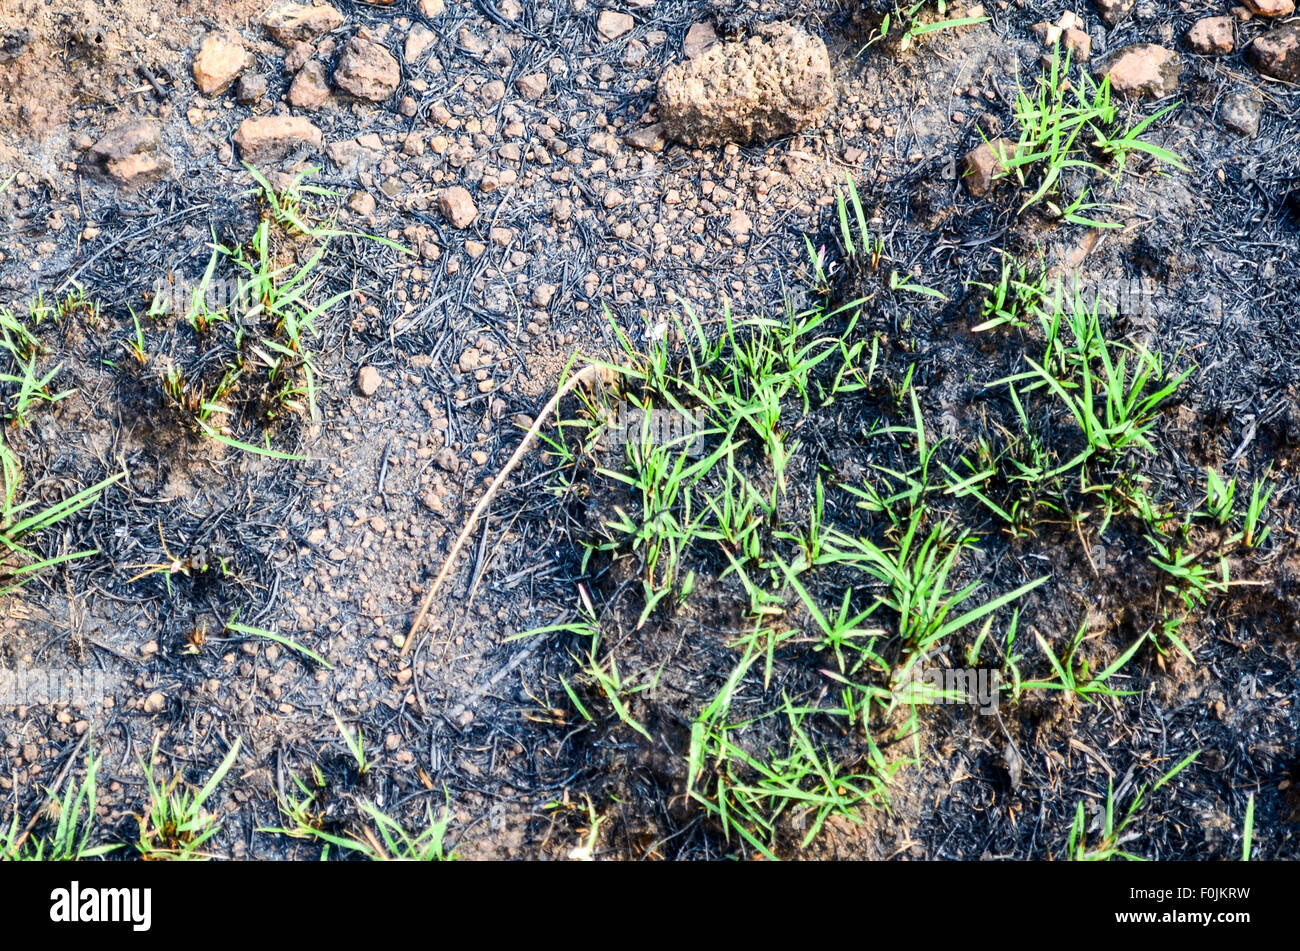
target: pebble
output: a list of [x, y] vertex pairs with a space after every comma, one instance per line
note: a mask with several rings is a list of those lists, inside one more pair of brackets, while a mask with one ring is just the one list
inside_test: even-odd
[[1235, 46], [1234, 25], [1231, 17], [1223, 16], [1201, 18], [1196, 21], [1184, 36], [1184, 42], [1192, 52], [1202, 55], [1224, 55], [1232, 52]]
[[689, 28], [683, 40], [682, 53], [688, 59], [695, 59], [719, 41], [719, 37], [716, 30], [711, 22], [701, 22], [693, 25]]
[[224, 31], [212, 31], [204, 37], [200, 49], [193, 62], [192, 72], [200, 93], [206, 96], [215, 96], [225, 92], [251, 63], [251, 59], [237, 33]]
[[1262, 111], [1262, 101], [1255, 95], [1244, 93], [1230, 93], [1224, 97], [1219, 114], [1225, 127], [1243, 137], [1252, 138], [1258, 134]]
[[1291, 83], [1300, 82], [1300, 21], [1293, 20], [1275, 27], [1257, 37], [1246, 49], [1246, 57], [1255, 68], [1265, 75]]
[[631, 15], [610, 10], [604, 10], [599, 15], [597, 21], [597, 29], [602, 38], [608, 41], [617, 39], [634, 29], [635, 21]]
[[359, 371], [357, 381], [358, 389], [364, 397], [372, 397], [379, 389], [382, 382], [381, 376], [375, 368], [367, 365], [362, 367]]
[[456, 186], [442, 190], [438, 200], [438, 209], [453, 227], [462, 230], [469, 227], [478, 218], [478, 210], [468, 190], [461, 186]]
[[1014, 152], [1015, 144], [1004, 138], [996, 138], [991, 141], [983, 143], [965, 155], [962, 162], [962, 178], [970, 194], [976, 197], [986, 197], [990, 192], [995, 182], [1005, 174], [999, 155], [1008, 156]]
[[363, 216], [369, 216], [375, 211], [376, 205], [376, 200], [368, 191], [360, 190], [352, 193], [348, 201], [349, 210], [358, 215]]
[[1109, 76], [1112, 90], [1120, 94], [1138, 98], [1157, 99], [1173, 94], [1178, 89], [1180, 65], [1177, 55], [1172, 51], [1152, 43], [1139, 43], [1120, 49], [1102, 68], [1105, 75]]
[[521, 97], [527, 100], [537, 100], [546, 93], [548, 86], [547, 74], [540, 72], [521, 76], [516, 82], [516, 89]]
[[287, 100], [291, 106], [309, 111], [318, 111], [329, 98], [330, 90], [325, 65], [317, 59], [311, 59], [296, 75], [287, 93]]
[[380, 44], [356, 36], [349, 40], [339, 58], [333, 74], [334, 84], [343, 91], [359, 99], [378, 102], [388, 99], [396, 90], [401, 80], [401, 70], [395, 58]]
[[267, 77], [262, 73], [245, 73], [240, 78], [236, 87], [236, 100], [242, 105], [252, 105], [260, 101], [267, 93], [268, 86]]
[[342, 26], [345, 17], [336, 8], [328, 4], [280, 3], [267, 12], [262, 21], [264, 27], [276, 42], [287, 48], [298, 42], [312, 42], [321, 36]]
[[233, 138], [242, 159], [253, 164], [275, 163], [302, 146], [314, 149], [321, 148], [323, 138], [320, 129], [305, 118], [291, 116], [250, 117], [241, 123]]
[[1241, 0], [1242, 5], [1252, 14], [1265, 18], [1278, 18], [1291, 15], [1295, 10], [1295, 0]]

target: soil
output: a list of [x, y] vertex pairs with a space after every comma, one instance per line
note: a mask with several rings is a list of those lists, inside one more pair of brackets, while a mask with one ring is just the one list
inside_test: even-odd
[[[142, 761], [154, 747], [163, 772], [201, 783], [238, 737], [243, 745], [212, 809], [226, 816], [213, 854], [232, 858], [316, 858], [320, 845], [258, 830], [282, 823], [276, 800], [313, 764], [325, 771], [332, 829], [354, 828], [364, 797], [414, 825], [450, 803], [449, 845], [464, 858], [715, 858], [751, 854], [686, 798], [684, 754], [698, 706], [719, 689], [745, 626], [733, 580], [705, 583], [681, 610], [638, 628], [620, 560], [583, 562], [609, 486], [562, 493], [552, 458], [532, 451], [490, 510], [433, 606], [429, 624], [404, 652], [403, 643], [428, 584], [485, 489], [579, 353], [606, 358], [618, 351], [614, 326], [646, 342], [685, 305], [717, 324], [725, 306], [744, 316], [779, 313], [818, 297], [805, 238], [836, 264], [830, 297], [867, 299], [860, 334], [879, 341], [886, 378], [901, 379], [911, 366], [927, 429], [958, 459], [1012, 417], [997, 384], [1042, 342], [1033, 330], [973, 335], [980, 298], [969, 283], [994, 279], [1003, 250], [1103, 287], [1143, 287], [1112, 333], [1196, 370], [1164, 411], [1146, 472], [1172, 512], [1203, 503], [1205, 468], [1274, 485], [1268, 543], [1231, 565], [1239, 583], [1198, 612], [1182, 633], [1197, 661], [1143, 647], [1126, 673], [1133, 696], [1074, 702], [1042, 691], [991, 719], [962, 706], [926, 708], [917, 734], [922, 766], [900, 769], [884, 808], [833, 820], [808, 849], [784, 829], [781, 855], [820, 858], [1044, 858], [1062, 856], [1078, 803], [1095, 832], [1109, 784], [1122, 803], [1190, 752], [1197, 761], [1160, 793], [1137, 846], [1150, 859], [1235, 857], [1248, 796], [1255, 799], [1255, 855], [1295, 858], [1297, 747], [1299, 99], [1293, 86], [1263, 79], [1241, 54], [1200, 58], [1181, 51], [1179, 37], [1223, 5], [1139, 3], [1131, 17], [1109, 31], [1086, 4], [1093, 60], [1138, 41], [1180, 49], [1182, 106], [1155, 130], [1190, 170], [1164, 174], [1156, 161], [1134, 158], [1120, 184], [1104, 190], [1117, 230], [1060, 225], [1016, 202], [972, 197], [956, 175], [961, 157], [1008, 121], [1018, 82], [1035, 75], [1043, 48], [1029, 29], [1060, 3], [988, 4], [989, 23], [866, 45], [891, 4], [659, 0], [634, 7], [632, 31], [609, 41], [595, 28], [600, 6], [450, 0], [436, 16], [417, 3], [336, 2], [347, 21], [317, 54], [330, 66], [346, 39], [363, 28], [401, 64], [396, 92], [378, 104], [334, 92], [318, 112], [289, 108], [285, 53], [259, 24], [265, 4], [17, 2], [0, 12], [0, 36], [23, 52], [0, 64], [0, 303], [16, 312], [79, 289], [98, 307], [74, 310], [37, 328], [59, 402], [39, 405], [3, 438], [26, 474], [22, 497], [46, 504], [125, 472], [96, 503], [29, 541], [44, 556], [97, 553], [43, 572], [0, 603], [0, 668], [98, 671], [112, 686], [95, 704], [0, 704], [0, 818], [30, 815], [43, 786], [89, 743], [102, 756], [98, 812], [108, 839], [131, 842], [145, 803]], [[243, 451], [205, 436], [160, 390], [170, 367], [209, 385], [221, 374], [215, 337], [172, 321], [142, 321], [149, 359], [130, 356], [135, 314], [145, 314], [162, 278], [168, 286], [196, 281], [213, 250], [249, 240], [263, 212], [231, 137], [249, 115], [305, 115], [323, 131], [326, 154], [291, 156], [275, 169], [284, 176], [318, 167], [319, 204], [348, 234], [332, 240], [322, 263], [320, 298], [353, 291], [318, 321], [316, 413], [276, 411], [244, 388], [231, 418], [239, 439], [300, 459]], [[656, 120], [655, 82], [677, 60], [689, 28], [705, 21], [729, 36], [787, 21], [825, 38], [837, 86], [836, 104], [811, 128], [767, 144], [640, 150], [623, 136]], [[1103, 534], [1077, 533], [1066, 520], [1018, 540], [964, 501], [952, 511], [982, 537], [955, 583], [981, 582], [988, 599], [1048, 572], [1052, 580], [1020, 601], [1026, 673], [1048, 675], [1032, 632], [1062, 650], [1084, 619], [1087, 661], [1102, 669], [1149, 626], [1165, 582], [1150, 563], [1141, 525], [1121, 519]], [[514, 636], [572, 618], [579, 586], [596, 593], [621, 631], [619, 665], [661, 674], [633, 712], [650, 728], [651, 742], [607, 715], [584, 720], [567, 694], [576, 642], [566, 635]], [[866, 436], [875, 421], [895, 419], [884, 388], [799, 422], [803, 447], [790, 507], [806, 512], [817, 472], [850, 483], [869, 461], [907, 448]], [[133, 189], [87, 175], [81, 155], [128, 120], [157, 121], [171, 170]], [[206, 31], [234, 30], [266, 78], [267, 94], [251, 105], [197, 94], [189, 65]], [[867, 211], [881, 222], [889, 266], [948, 299], [892, 292], [887, 273], [848, 261], [837, 243], [836, 190], [852, 175]], [[779, 658], [778, 688], [805, 699], [828, 692], [815, 657]], [[1225, 96], [1257, 94], [1264, 105], [1258, 135], [1246, 138], [1220, 120]], [[453, 228], [437, 202], [460, 185], [472, 195], [477, 217]], [[372, 760], [364, 775], [351, 762], [334, 715], [364, 736]], [[228, 626], [235, 622], [281, 634], [333, 665], [328, 669], [294, 649]], [[841, 497], [828, 515], [847, 528], [860, 519]], [[524, 96], [519, 78], [544, 73], [546, 90]], [[427, 29], [428, 47], [408, 62], [409, 36]], [[283, 242], [284, 263], [303, 259], [303, 243]], [[1239, 52], [1263, 23], [1237, 25]], [[886, 744], [891, 759], [910, 752], [913, 738]]]

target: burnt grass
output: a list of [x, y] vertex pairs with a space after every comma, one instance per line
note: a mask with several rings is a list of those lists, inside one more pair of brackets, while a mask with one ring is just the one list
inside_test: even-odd
[[[199, 155], [190, 174], [133, 192], [86, 186], [77, 198], [101, 237], [56, 236], [58, 272], [35, 283], [25, 268], [59, 194], [46, 185], [10, 207], [2, 287], [13, 309], [39, 289], [51, 303], [78, 286], [98, 310], [79, 308], [36, 329], [59, 389], [77, 392], [4, 433], [25, 472], [24, 497], [51, 503], [103, 478], [128, 473], [96, 503], [32, 541], [42, 556], [98, 551], [39, 575], [6, 601], [2, 665], [98, 668], [119, 684], [112, 707], [88, 712], [57, 705], [4, 706], [3, 812], [31, 816], [44, 783], [92, 746], [102, 753], [102, 838], [130, 843], [145, 793], [138, 764], [158, 735], [165, 767], [201, 784], [238, 736], [245, 751], [221, 792], [225, 824], [211, 851], [227, 857], [315, 858], [320, 845], [256, 830], [281, 824], [275, 798], [317, 764], [325, 777], [324, 828], [357, 832], [362, 797], [419, 829], [429, 806], [451, 801], [449, 844], [468, 856], [566, 858], [600, 817], [598, 857], [700, 859], [751, 854], [685, 795], [691, 722], [734, 669], [747, 599], [715, 550], [690, 551], [697, 589], [638, 628], [641, 563], [626, 550], [583, 558], [603, 519], [628, 500], [590, 457], [571, 469], [534, 450], [495, 502], [407, 659], [396, 646], [469, 510], [521, 438], [516, 415], [538, 412], [571, 356], [616, 358], [618, 345], [601, 311], [641, 342], [645, 304], [609, 299], [582, 284], [610, 243], [592, 224], [575, 224], [576, 247], [546, 249], [551, 210], [541, 199], [503, 203], [490, 222], [539, 240], [529, 282], [551, 281], [569, 308], [562, 328], [519, 346], [517, 309], [481, 262], [458, 272], [355, 236], [332, 239], [317, 295], [358, 292], [318, 322], [319, 419], [278, 406], [249, 376], [237, 394], [237, 438], [303, 459], [266, 457], [215, 443], [158, 385], [164, 364], [210, 392], [229, 353], [228, 327], [201, 334], [174, 320], [144, 324], [151, 360], [139, 367], [125, 346], [160, 274], [202, 274], [216, 241], [247, 242], [265, 209], [241, 168]], [[706, 260], [720, 275], [713, 327], [733, 269], [745, 273], [745, 315], [863, 300], [853, 334], [879, 348], [872, 385], [807, 412], [790, 400], [781, 422], [799, 440], [780, 514], [787, 525], [807, 524], [817, 478], [826, 485], [826, 521], [849, 534], [887, 535], [847, 492], [876, 466], [911, 467], [916, 446], [879, 428], [913, 421], [897, 387], [910, 373], [925, 429], [954, 470], [983, 443], [1004, 449], [1018, 424], [1001, 379], [1023, 371], [1044, 345], [1036, 327], [970, 332], [1006, 254], [1104, 287], [1144, 287], [1141, 303], [1105, 319], [1106, 336], [1159, 351], [1171, 372], [1193, 371], [1160, 412], [1150, 453], [1090, 464], [1096, 480], [1148, 478], [1153, 500], [1174, 516], [1204, 508], [1206, 466], [1238, 479], [1238, 495], [1271, 481], [1267, 544], [1231, 555], [1233, 586], [1190, 614], [1181, 632], [1196, 660], [1144, 645], [1117, 680], [1131, 695], [1088, 702], [1034, 690], [989, 718], [963, 706], [923, 707], [915, 736], [876, 721], [871, 733], [891, 761], [921, 753], [854, 822], [833, 820], [806, 850], [798, 818], [781, 820], [774, 847], [783, 857], [1059, 859], [1081, 800], [1094, 838], [1110, 784], [1120, 805], [1193, 751], [1201, 756], [1149, 802], [1127, 847], [1150, 859], [1235, 859], [1248, 797], [1255, 796], [1255, 856], [1294, 858], [1300, 772], [1296, 704], [1300, 365], [1294, 312], [1300, 289], [1300, 146], [1294, 89], [1268, 83], [1259, 136], [1243, 140], [1218, 120], [1223, 95], [1260, 84], [1242, 58], [1185, 58], [1178, 108], [1152, 135], [1183, 158], [1185, 174], [1139, 157], [1106, 196], [1124, 228], [1105, 232], [1053, 222], [1008, 185], [978, 201], [950, 173], [952, 160], [978, 144], [981, 113], [1011, 128], [1010, 98], [1038, 72], [1030, 25], [1064, 9], [1054, 2], [995, 9], [977, 54], [966, 31], [936, 35], [905, 54], [887, 42], [856, 56], [890, 5], [657, 1], [651, 25], [670, 36], [638, 70], [656, 76], [692, 23], [711, 15], [726, 29], [791, 16], [828, 37], [839, 80], [896, 118], [892, 136], [860, 129], [842, 142], [863, 151], [854, 177], [885, 248], [876, 267], [845, 255], [833, 206], [818, 209], [809, 225], [787, 216], [751, 242], [744, 265]], [[1072, 520], [1094, 502], [1069, 488], [1017, 538], [973, 498], [934, 497], [935, 514], [979, 538], [951, 581], [986, 601], [1046, 574], [1050, 580], [1018, 601], [1024, 678], [1050, 677], [1034, 633], [1061, 652], [1083, 624], [1082, 658], [1099, 671], [1150, 628], [1169, 599], [1140, 519]], [[645, 688], [628, 701], [651, 740], [627, 727], [582, 675], [574, 635], [512, 636], [573, 618], [580, 587], [597, 603], [608, 656]], [[813, 708], [834, 702], [825, 654], [802, 644], [777, 650], [770, 686], [751, 673], [736, 698], [735, 717], [763, 714], [784, 695]], [[550, 57], [603, 56], [588, 11], [561, 2], [545, 26], [527, 3], [515, 71]], [[1134, 17], [1107, 33], [1087, 9], [1096, 57], [1134, 41], [1175, 43], [1197, 15], [1141, 3]], [[455, 54], [459, 27], [503, 31], [491, 4], [465, 5], [434, 26], [448, 86], [470, 71]], [[371, 227], [414, 246], [422, 232], [449, 249], [462, 241], [433, 210], [392, 205]], [[515, 388], [481, 395], [456, 365], [459, 354], [490, 341]], [[1080, 450], [1078, 430], [1044, 399], [1027, 408], [1059, 460]], [[810, 735], [849, 765], [862, 764], [866, 744], [832, 717], [811, 718]], [[653, 88], [633, 91], [630, 78], [610, 91], [570, 90], [632, 120], [653, 104]], [[668, 147], [659, 173], [686, 182], [721, 154]], [[338, 736], [333, 711], [364, 735], [375, 765], [360, 773]], [[292, 637], [334, 664], [228, 629], [232, 621]], [[669, 257], [642, 272], [664, 289], [681, 283], [692, 265]], [[379, 366], [387, 387], [369, 404], [353, 391], [358, 366]], [[487, 450], [487, 466], [437, 466], [438, 449]], [[955, 635], [936, 661], [961, 668], [976, 630]], [[817, 287], [803, 244], [826, 248], [831, 286]], [[348, 192], [357, 180], [326, 162], [312, 183]], [[751, 738], [755, 751], [789, 742], [778, 717]], [[757, 167], [791, 142], [741, 148], [735, 161]], [[941, 292], [946, 300], [890, 289], [894, 271]], [[818, 574], [818, 600], [835, 605], [849, 580]], [[395, 130], [424, 124], [430, 98], [402, 85], [421, 102], [417, 117], [384, 116]], [[385, 8], [339, 3], [354, 22], [383, 22]], [[331, 141], [374, 127], [340, 111]], [[1211, 550], [1222, 539], [1200, 518], [1192, 541]], [[759, 474], [765, 461], [751, 445], [740, 463]], [[304, 242], [276, 232], [284, 261]], [[559, 416], [581, 419], [585, 403], [572, 397]], [[157, 690], [164, 709], [146, 713], [141, 702]], [[807, 624], [791, 597], [789, 625]], [[575, 683], [585, 719], [562, 686]]]

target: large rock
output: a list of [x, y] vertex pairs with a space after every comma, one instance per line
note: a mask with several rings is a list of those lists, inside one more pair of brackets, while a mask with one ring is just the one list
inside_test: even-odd
[[1235, 42], [1233, 20], [1228, 16], [1203, 17], [1196, 21], [1185, 35], [1184, 39], [1189, 49], [1198, 54], [1205, 55], [1224, 55], [1233, 52]]
[[1267, 76], [1293, 83], [1300, 82], [1300, 21], [1293, 21], [1278, 26], [1259, 36], [1246, 49], [1246, 57], [1256, 69]]
[[310, 42], [322, 35], [340, 27], [344, 21], [343, 14], [329, 4], [313, 5], [291, 2], [277, 5], [264, 16], [263, 25], [277, 43], [288, 48], [299, 42]]
[[193, 76], [200, 92], [206, 96], [214, 96], [225, 92], [239, 76], [251, 64], [251, 58], [238, 35], [230, 32], [213, 31], [206, 35], [192, 65]]
[[234, 141], [243, 160], [256, 165], [276, 162], [303, 146], [319, 150], [323, 143], [323, 136], [319, 128], [306, 118], [293, 116], [251, 117], [243, 121], [234, 136]]
[[132, 187], [156, 180], [170, 170], [170, 163], [162, 148], [160, 129], [156, 123], [146, 120], [135, 120], [113, 130], [94, 143], [86, 152], [85, 161], [87, 170], [97, 178]]
[[1156, 99], [1173, 94], [1178, 88], [1181, 65], [1179, 58], [1174, 52], [1156, 44], [1142, 43], [1129, 46], [1120, 50], [1100, 67], [1099, 72], [1109, 77], [1112, 90], [1119, 94], [1136, 98]]
[[333, 74], [334, 84], [343, 91], [357, 98], [378, 102], [388, 99], [396, 90], [401, 80], [400, 68], [396, 60], [383, 46], [360, 37], [353, 37], [348, 42], [339, 58]]
[[290, 86], [286, 99], [292, 107], [309, 111], [318, 111], [329, 98], [330, 90], [325, 66], [320, 60], [312, 59], [298, 72]]
[[782, 23], [764, 26], [746, 41], [718, 43], [696, 57], [671, 66], [661, 77], [658, 87], [659, 110], [667, 137], [695, 146], [766, 141], [800, 131], [820, 119], [835, 100], [835, 91], [827, 49], [822, 39]]
[[1296, 10], [1294, 0], [1242, 0], [1243, 5], [1254, 15], [1266, 18], [1275, 18], [1288, 16]]

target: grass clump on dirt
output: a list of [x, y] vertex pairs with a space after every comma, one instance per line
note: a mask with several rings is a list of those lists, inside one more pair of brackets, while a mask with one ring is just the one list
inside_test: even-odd
[[[696, 598], [731, 601], [724, 610], [743, 625], [717, 647], [732, 655], [729, 674], [693, 712], [685, 754], [688, 794], [717, 820], [725, 836], [771, 856], [787, 820], [794, 818], [807, 845], [831, 816], [854, 817], [860, 806], [887, 802], [887, 781], [901, 763], [883, 752], [877, 732], [900, 708], [911, 707], [908, 672], [957, 633], [985, 622], [1048, 579], [1039, 577], [989, 597], [978, 580], [956, 582], [966, 554], [978, 540], [929, 505], [938, 470], [910, 379], [893, 386], [878, 373], [876, 345], [855, 337], [863, 314], [857, 301], [838, 307], [817, 306], [779, 318], [739, 320], [724, 312], [720, 333], [711, 338], [698, 315], [656, 331], [647, 353], [620, 332], [621, 362], [606, 365], [614, 380], [613, 393], [588, 396], [586, 418], [566, 422], [550, 447], [562, 465], [589, 471], [607, 493], [585, 563], [595, 579], [621, 567], [638, 582], [598, 602], [594, 589], [581, 588], [579, 619], [529, 633], [564, 633], [578, 640], [579, 683], [563, 683], [580, 716], [594, 719], [590, 689], [625, 723], [652, 744], [658, 740], [634, 709], [661, 685], [655, 668], [634, 669], [619, 659], [634, 632], [664, 628]], [[858, 439], [890, 441], [894, 463], [877, 466], [872, 478], [847, 481], [809, 463], [798, 433], [814, 419], [838, 412], [842, 401], [867, 395], [898, 422], [879, 417]], [[808, 679], [795, 690], [786, 670], [801, 663]], [[914, 730], [914, 709], [899, 726], [895, 739]], [[689, 431], [660, 440], [670, 420]]]
[[88, 753], [85, 759], [84, 774], [81, 782], [75, 782], [70, 776], [61, 799], [56, 792], [58, 782], [45, 790], [46, 801], [25, 826], [20, 828], [19, 813], [15, 809], [7, 826], [0, 825], [0, 861], [80, 861], [100, 857], [120, 848], [119, 844], [91, 844], [96, 822], [97, 773], [102, 758]]
[[139, 836], [136, 849], [144, 860], [190, 860], [208, 858], [202, 847], [220, 830], [222, 819], [206, 809], [205, 805], [234, 764], [240, 748], [238, 737], [225, 757], [201, 788], [194, 790], [185, 786], [179, 773], [166, 783], [156, 780], [154, 761], [157, 755], [158, 744], [156, 739], [149, 761], [140, 765], [150, 794], [146, 812], [139, 819]]
[[[222, 244], [214, 238], [211, 257], [202, 278], [191, 288], [159, 285], [148, 309], [144, 326], [134, 314], [134, 334], [124, 343], [138, 373], [153, 365], [164, 400], [192, 430], [237, 449], [283, 458], [288, 455], [269, 446], [270, 428], [290, 417], [318, 420], [318, 366], [313, 348], [321, 317], [355, 293], [350, 288], [318, 300], [325, 259], [332, 241], [343, 236], [378, 242], [401, 251], [407, 250], [386, 238], [335, 229], [331, 218], [320, 224], [314, 200], [333, 196], [334, 192], [303, 181], [313, 170], [299, 173], [279, 189], [250, 166], [261, 210], [253, 236], [241, 243]], [[176, 318], [189, 332], [182, 337], [167, 318]], [[151, 341], [143, 326], [161, 331], [161, 340]]]
[[1071, 78], [1071, 53], [1062, 54], [1058, 42], [1049, 62], [1031, 89], [1019, 88], [1012, 108], [1019, 137], [1008, 147], [993, 149], [1004, 174], [1027, 193], [1018, 209], [1021, 213], [1042, 202], [1053, 217], [1072, 224], [1101, 228], [1120, 228], [1120, 222], [1098, 220], [1094, 215], [1114, 206], [1090, 201], [1090, 180], [1096, 175], [1119, 181], [1134, 154], [1144, 154], [1182, 171], [1189, 170], [1177, 154], [1141, 137], [1154, 124], [1172, 113], [1180, 104], [1175, 102], [1126, 127], [1119, 106], [1112, 101], [1109, 76], [1096, 81], [1080, 68], [1077, 78]]
[[63, 369], [62, 365], [42, 366], [41, 361], [48, 351], [35, 333], [43, 324], [59, 322], [75, 313], [86, 312], [93, 321], [98, 315], [82, 294], [73, 293], [55, 307], [38, 298], [21, 318], [8, 308], [0, 309], [0, 406], [9, 423], [0, 442], [0, 598], [13, 591], [37, 573], [62, 563], [95, 555], [93, 550], [42, 557], [29, 547], [30, 539], [96, 502], [105, 490], [124, 476], [114, 475], [47, 505], [38, 498], [20, 499], [25, 476], [19, 454], [10, 444], [24, 438], [38, 410], [68, 398], [75, 390], [51, 391], [53, 382]]
[[[1118, 703], [1135, 694], [1141, 668], [1172, 646], [1195, 662], [1181, 629], [1227, 588], [1229, 559], [1259, 539], [1271, 489], [1259, 486], [1235, 509], [1236, 484], [1210, 472], [1201, 508], [1183, 514], [1180, 529], [1150, 491], [1156, 432], [1196, 368], [1114, 335], [1105, 303], [1039, 268], [1006, 257], [998, 278], [966, 288], [981, 313], [973, 332], [1010, 337], [1007, 371], [978, 390], [984, 424], [977, 435], [933, 434], [926, 391], [914, 381], [915, 362], [879, 332], [867, 334], [869, 299], [820, 303], [776, 317], [737, 318], [727, 309], [710, 325], [688, 309], [681, 320], [648, 328], [644, 348], [614, 326], [619, 358], [603, 364], [610, 385], [584, 394], [584, 409], [548, 438], [556, 491], [583, 509], [590, 524], [574, 616], [528, 633], [569, 639], [578, 672], [560, 682], [578, 716], [592, 724], [621, 722], [659, 755], [681, 758], [672, 778], [735, 849], [773, 856], [814, 843], [830, 821], [858, 821], [864, 807], [887, 807], [898, 770], [920, 760], [925, 706], [954, 697], [917, 688], [923, 668], [992, 665], [995, 695], [1009, 702]], [[1135, 600], [1139, 628], [1113, 650], [1097, 650], [1087, 616], [1049, 638], [1031, 621], [1037, 588], [1058, 584], [1058, 571], [998, 577], [985, 568], [996, 552], [1048, 550], [1066, 536], [1147, 540], [1151, 566], [1169, 576], [1163, 591]], [[850, 276], [887, 269], [852, 182], [839, 200], [838, 227]], [[1068, 846], [1074, 857], [1126, 856], [1142, 793], [1122, 819], [1106, 822], [1099, 842], [1085, 848], [1082, 828]], [[879, 293], [949, 299], [895, 270]], [[831, 286], [836, 267], [809, 243], [817, 288]], [[1037, 648], [1029, 658], [1015, 643], [1027, 626]], [[1192, 754], [1151, 789], [1163, 787], [1195, 758]], [[831, 447], [816, 434], [832, 431], [845, 443]], [[1202, 539], [1192, 555], [1179, 540]]]

